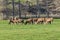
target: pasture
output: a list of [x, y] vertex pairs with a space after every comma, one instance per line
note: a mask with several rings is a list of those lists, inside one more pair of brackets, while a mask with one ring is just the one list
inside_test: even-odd
[[8, 21], [6, 20], [0, 21], [0, 40], [60, 40], [60, 19], [54, 19], [53, 23], [51, 24], [26, 24], [28, 25], [20, 24], [8, 24]]

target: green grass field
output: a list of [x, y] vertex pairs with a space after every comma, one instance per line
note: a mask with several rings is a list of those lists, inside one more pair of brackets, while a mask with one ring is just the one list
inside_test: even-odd
[[9, 25], [8, 22], [9, 21], [0, 21], [0, 40], [60, 40], [60, 19], [54, 19], [54, 22], [51, 24], [32, 24], [34, 25], [30, 24], [26, 25], [22, 24], [13, 24]]

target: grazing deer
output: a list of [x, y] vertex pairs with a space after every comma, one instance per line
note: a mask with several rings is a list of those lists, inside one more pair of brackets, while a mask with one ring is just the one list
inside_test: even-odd
[[35, 24], [41, 23], [42, 25], [44, 21], [44, 18], [38, 18], [36, 23]]
[[33, 20], [34, 19], [30, 18], [26, 20], [25, 24], [30, 23], [31, 24], [32, 23], [33, 25]]
[[53, 18], [45, 18], [45, 24], [49, 23], [50, 25], [53, 21]]

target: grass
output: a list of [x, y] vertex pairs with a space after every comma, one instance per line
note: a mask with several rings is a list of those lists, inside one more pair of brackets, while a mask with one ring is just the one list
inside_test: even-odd
[[30, 24], [26, 25], [22, 24], [13, 24], [9, 25], [8, 23], [9, 22], [5, 20], [1, 21], [0, 22], [0, 40], [60, 40], [60, 19], [54, 19], [54, 22], [51, 24], [44, 24], [46, 25], [42, 24], [32, 24], [34, 25]]

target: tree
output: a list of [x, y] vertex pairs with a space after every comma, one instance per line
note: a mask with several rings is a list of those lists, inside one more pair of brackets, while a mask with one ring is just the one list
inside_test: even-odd
[[36, 18], [38, 14], [38, 17], [40, 17], [39, 8], [39, 0], [36, 0], [37, 4], [37, 8], [38, 12], [37, 10], [38, 13], [36, 14]]
[[4, 18], [3, 11], [5, 7], [4, 2], [3, 4], [4, 0], [0, 0], [0, 19], [3, 19]]
[[13, 19], [14, 17], [15, 8], [14, 5], [14, 0], [12, 0], [13, 12]]
[[54, 0], [43, 0], [44, 6], [45, 4], [45, 8], [47, 11], [46, 13], [47, 15], [48, 18], [50, 13], [51, 13], [51, 10], [54, 6], [54, 2], [53, 4]]
[[21, 18], [21, 5], [20, 0], [19, 1], [19, 18]]

